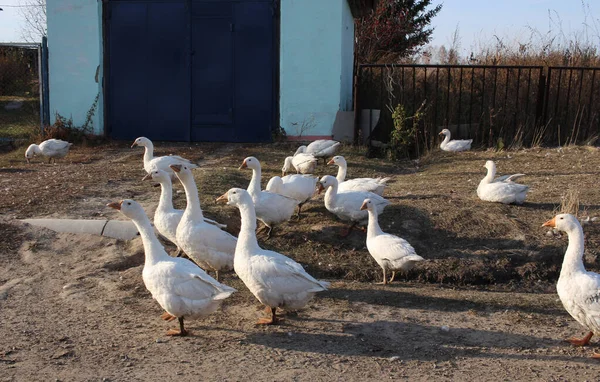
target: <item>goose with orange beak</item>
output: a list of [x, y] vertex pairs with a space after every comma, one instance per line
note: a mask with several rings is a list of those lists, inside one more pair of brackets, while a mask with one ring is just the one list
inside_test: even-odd
[[261, 221], [268, 230], [267, 234], [267, 238], [271, 237], [273, 226], [290, 220], [299, 201], [293, 198], [278, 194], [273, 192], [261, 191], [261, 165], [257, 158], [253, 157], [246, 157], [239, 168], [242, 169], [247, 168], [252, 170], [252, 177], [247, 189], [253, 200], [257, 219]]
[[347, 168], [347, 164], [346, 159], [342, 156], [335, 156], [326, 164], [331, 165], [338, 165], [338, 172], [336, 178], [338, 181], [338, 192], [351, 191], [365, 191], [372, 192], [381, 196], [383, 193], [387, 183], [390, 179], [389, 177], [381, 178], [383, 177], [375, 178], [357, 178], [346, 180]]
[[[571, 316], [589, 332], [583, 338], [571, 338], [566, 341], [575, 346], [583, 346], [588, 345], [593, 335], [600, 335], [600, 275], [593, 272], [586, 271], [583, 263], [584, 247], [584, 235], [581, 225], [575, 216], [568, 214], [559, 214], [541, 226], [550, 227], [568, 234], [568, 245], [562, 265], [557, 287], [557, 293], [564, 307]], [[593, 352], [592, 358], [600, 359], [600, 353]]]
[[195, 264], [186, 259], [170, 257], [166, 252], [154, 233], [154, 230], [143, 208], [136, 202], [132, 200], [110, 203], [106, 206], [117, 210], [133, 221], [140, 233], [145, 253], [145, 261], [142, 276], [145, 285], [152, 296], [166, 312], [160, 317], [168, 322], [176, 318], [179, 322], [179, 330], [171, 329], [166, 334], [184, 336], [189, 334], [184, 325], [184, 319], [194, 319], [204, 317], [216, 311], [224, 300], [237, 290], [220, 283], [208, 275]]
[[389, 283], [393, 282], [397, 271], [408, 271], [413, 268], [416, 263], [424, 260], [421, 256], [417, 255], [413, 247], [405, 240], [397, 236], [383, 232], [378, 222], [378, 216], [376, 207], [374, 203], [371, 199], [365, 199], [362, 204], [360, 209], [368, 211], [369, 218], [368, 222], [366, 243], [368, 251], [383, 271], [383, 280], [381, 284], [388, 284], [387, 272], [391, 270], [392, 274]]
[[155, 170], [160, 170], [164, 171], [174, 179], [175, 177], [173, 170], [169, 167], [172, 165], [185, 165], [191, 168], [199, 167], [189, 160], [176, 155], [154, 157], [153, 153], [154, 147], [152, 141], [145, 137], [138, 137], [131, 146], [131, 148], [138, 146], [143, 146], [145, 150], [143, 158], [144, 169], [148, 175]]
[[258, 244], [256, 236], [256, 217], [253, 199], [247, 191], [239, 188], [233, 188], [215, 200], [219, 202], [223, 202], [236, 207], [240, 210], [241, 220], [241, 226], [234, 259], [234, 271], [258, 300], [267, 307], [269, 316], [259, 320], [258, 324], [265, 325], [276, 324], [279, 320], [276, 314], [278, 308], [296, 310], [304, 307], [315, 294], [328, 288], [329, 283], [317, 280], [307, 273], [302, 266], [291, 259], [277, 252], [262, 249]]

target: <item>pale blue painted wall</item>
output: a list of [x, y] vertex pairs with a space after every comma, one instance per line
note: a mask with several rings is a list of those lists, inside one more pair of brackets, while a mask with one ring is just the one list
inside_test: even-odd
[[[100, 26], [101, 4], [96, 0], [47, 0], [47, 9], [49, 57], [49, 74], [51, 122], [54, 122], [56, 112], [68, 118], [72, 116], [75, 126], [83, 125], [86, 115], [101, 87], [95, 80], [96, 70], [101, 61], [101, 39]], [[101, 103], [94, 116], [94, 125], [95, 133], [103, 134], [102, 115]]]
[[280, 81], [280, 124], [285, 130], [288, 136], [309, 135], [331, 135], [334, 121], [338, 110], [347, 110], [351, 105], [352, 62], [353, 46], [347, 42], [353, 40], [352, 14], [346, 0], [281, 0]]

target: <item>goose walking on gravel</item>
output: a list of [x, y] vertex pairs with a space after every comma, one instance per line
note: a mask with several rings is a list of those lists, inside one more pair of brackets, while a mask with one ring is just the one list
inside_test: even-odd
[[482, 201], [497, 202], [507, 204], [515, 203], [522, 204], [526, 197], [529, 187], [527, 186], [512, 182], [520, 177], [524, 176], [524, 174], [517, 174], [504, 176], [494, 179], [496, 172], [496, 166], [494, 162], [489, 159], [484, 166], [487, 170], [487, 174], [480, 182], [477, 189], [477, 195]]
[[366, 243], [368, 251], [383, 270], [383, 279], [382, 284], [388, 284], [387, 271], [392, 271], [392, 276], [388, 283], [393, 282], [397, 271], [407, 271], [413, 268], [416, 262], [425, 260], [421, 256], [417, 255], [413, 247], [405, 240], [394, 235], [385, 233], [381, 229], [378, 220], [377, 208], [371, 199], [365, 199], [360, 209], [368, 211], [369, 218], [368, 222]]
[[334, 214], [344, 221], [350, 221], [351, 224], [346, 231], [341, 234], [344, 237], [348, 236], [353, 228], [358, 224], [365, 225], [368, 220], [368, 212], [360, 209], [362, 202], [367, 198], [371, 199], [378, 214], [382, 213], [384, 208], [391, 203], [384, 198], [371, 192], [361, 191], [350, 191], [338, 192], [338, 183], [336, 178], [329, 175], [322, 177], [318, 185], [319, 193], [326, 189], [324, 200], [327, 210]]
[[215, 278], [219, 281], [219, 272], [233, 269], [233, 258], [237, 241], [236, 237], [205, 221], [201, 207], [196, 184], [191, 169], [184, 165], [170, 165], [183, 185], [186, 195], [187, 205], [176, 231], [176, 242], [184, 252], [188, 256], [201, 267], [215, 272]]
[[133, 143], [131, 147], [139, 146], [143, 146], [145, 149], [143, 160], [144, 165], [144, 169], [148, 174], [155, 170], [162, 170], [166, 172], [174, 179], [175, 175], [173, 171], [170, 167], [172, 165], [185, 165], [191, 169], [199, 167], [187, 159], [174, 155], [155, 157], [153, 152], [154, 148], [153, 144], [150, 139], [143, 137], [138, 137]]
[[438, 134], [446, 136], [440, 145], [440, 149], [444, 151], [455, 152], [467, 151], [471, 149], [472, 139], [466, 140], [451, 140], [451, 132], [447, 129], [444, 129]]
[[[566, 311], [579, 323], [590, 332], [583, 338], [573, 338], [566, 340], [575, 346], [584, 346], [588, 344], [593, 335], [600, 335], [600, 274], [586, 271], [583, 261], [584, 249], [584, 236], [582, 228], [577, 218], [569, 214], [559, 214], [541, 226], [550, 227], [568, 233], [568, 246], [565, 254], [557, 284], [557, 293]], [[600, 353], [594, 352], [592, 357], [600, 360]]]
[[30, 144], [25, 153], [25, 157], [28, 164], [32, 158], [37, 155], [48, 157], [48, 163], [51, 163], [52, 159], [56, 164], [56, 159], [65, 157], [68, 153], [70, 148], [73, 144], [62, 140], [56, 139], [49, 139], [42, 142], [39, 145], [35, 144]]
[[[156, 228], [160, 234], [177, 246], [177, 255], [181, 254], [181, 250], [177, 244], [176, 235], [177, 227], [183, 215], [184, 211], [173, 207], [172, 194], [172, 186], [171, 177], [165, 172], [161, 170], [155, 170], [145, 176], [142, 180], [152, 180], [158, 182], [161, 187], [161, 192], [159, 202], [155, 212], [153, 221]], [[204, 221], [222, 228], [227, 227], [212, 220], [204, 217]]]
[[296, 310], [304, 307], [315, 294], [328, 288], [329, 283], [317, 280], [307, 273], [302, 266], [291, 259], [279, 253], [260, 248], [257, 242], [256, 233], [256, 219], [254, 203], [250, 194], [245, 189], [233, 188], [218, 198], [217, 202], [222, 201], [239, 208], [241, 216], [241, 228], [235, 252], [234, 267], [236, 273], [256, 298], [270, 310], [270, 317], [259, 320], [257, 324], [276, 324], [278, 320], [276, 314], [277, 308]]
[[301, 145], [296, 151], [295, 156], [299, 153], [305, 153], [312, 154], [314, 157], [323, 159], [325, 164], [327, 162], [327, 158], [335, 155], [341, 144], [340, 142], [333, 140], [315, 140], [307, 146]]
[[375, 193], [382, 196], [387, 183], [390, 179], [389, 177], [381, 178], [357, 178], [346, 180], [347, 168], [347, 162], [343, 156], [335, 156], [326, 164], [330, 165], [334, 164], [338, 166], [338, 172], [336, 178], [338, 181], [338, 192], [349, 191], [366, 191]]
[[179, 330], [170, 329], [166, 334], [184, 336], [189, 334], [184, 325], [184, 319], [194, 319], [206, 316], [216, 311], [224, 300], [237, 290], [220, 283], [208, 275], [204, 271], [187, 259], [173, 258], [168, 255], [154, 233], [151, 223], [142, 207], [136, 202], [132, 200], [122, 200], [124, 201], [111, 203], [107, 206], [118, 210], [133, 221], [140, 233], [145, 253], [145, 261], [142, 274], [144, 284], [153, 297], [166, 312], [160, 317], [167, 321], [177, 318], [179, 322]]
[[248, 168], [252, 170], [252, 177], [247, 189], [253, 200], [256, 212], [257, 219], [264, 223], [268, 229], [267, 238], [271, 238], [272, 228], [276, 225], [290, 220], [299, 201], [293, 198], [267, 191], [261, 191], [261, 166], [259, 161], [254, 157], [246, 157], [241, 165], [239, 169]]
[[300, 218], [301, 207], [312, 198], [316, 192], [316, 184], [318, 180], [315, 176], [307, 175], [293, 174], [282, 177], [276, 176], [270, 179], [266, 187], [266, 191], [272, 192], [292, 198], [298, 201], [297, 217]]

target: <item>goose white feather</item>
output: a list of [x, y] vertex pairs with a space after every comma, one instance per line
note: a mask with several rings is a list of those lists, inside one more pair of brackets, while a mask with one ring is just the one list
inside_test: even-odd
[[190, 168], [185, 165], [171, 165], [172, 168], [183, 185], [185, 190], [187, 205], [176, 231], [176, 242], [185, 253], [200, 266], [205, 269], [215, 271], [217, 280], [219, 279], [219, 272], [232, 269], [234, 252], [237, 240], [234, 236], [209, 223], [205, 222], [201, 207], [196, 184]]
[[300, 153], [290, 157], [286, 157], [282, 169], [282, 176], [285, 176], [287, 173], [292, 172], [292, 169], [296, 170], [296, 173], [305, 174], [312, 174], [315, 170], [318, 163], [317, 159], [311, 154]]
[[455, 152], [467, 151], [471, 149], [472, 139], [466, 140], [451, 140], [451, 133], [448, 129], [444, 129], [438, 134], [446, 136], [440, 145], [440, 149], [444, 151]]
[[239, 168], [248, 168], [252, 170], [252, 177], [247, 190], [251, 196], [254, 203], [257, 219], [264, 223], [269, 229], [268, 236], [270, 234], [274, 225], [290, 220], [299, 201], [291, 197], [281, 195], [277, 193], [265, 191], [261, 191], [261, 166], [259, 161], [254, 157], [246, 157]]
[[38, 145], [34, 144], [29, 145], [25, 153], [25, 157], [28, 164], [32, 158], [37, 155], [44, 156], [49, 158], [49, 164], [53, 159], [56, 163], [56, 159], [65, 157], [68, 153], [70, 148], [73, 144], [62, 140], [56, 139], [49, 139], [42, 142]]
[[197, 165], [192, 163], [190, 160], [174, 155], [154, 157], [153, 153], [154, 147], [150, 139], [143, 137], [139, 137], [134, 142], [131, 147], [139, 146], [143, 146], [145, 149], [143, 160], [144, 165], [144, 169], [148, 174], [155, 170], [161, 170], [167, 172], [173, 179], [175, 175], [173, 171], [170, 167], [172, 165], [184, 165], [191, 169], [199, 167]]
[[308, 175], [293, 174], [282, 177], [276, 176], [270, 179], [266, 187], [266, 191], [275, 193], [292, 198], [299, 202], [298, 207], [298, 217], [300, 213], [301, 207], [313, 197], [316, 192], [316, 184], [318, 180], [315, 176]]
[[319, 191], [326, 190], [324, 200], [327, 210], [339, 217], [341, 220], [350, 221], [355, 224], [357, 223], [364, 224], [368, 221], [368, 211], [360, 209], [363, 201], [368, 198], [371, 199], [378, 214], [382, 213], [384, 208], [391, 203], [384, 198], [371, 192], [363, 191], [350, 191], [338, 192], [338, 182], [336, 178], [328, 175], [322, 177], [319, 183]]
[[[568, 246], [565, 254], [557, 284], [557, 293], [566, 311], [579, 323], [590, 332], [584, 339], [574, 339], [567, 340], [576, 346], [586, 346], [593, 334], [600, 335], [600, 275], [586, 270], [583, 263], [584, 247], [584, 234], [580, 223], [572, 214], [559, 214], [542, 226], [551, 227], [568, 234]], [[600, 354], [595, 353], [593, 358], [600, 358]]]
[[375, 193], [382, 196], [387, 183], [390, 179], [389, 177], [381, 178], [383, 177], [373, 178], [356, 178], [348, 180], [345, 179], [347, 174], [347, 162], [343, 156], [334, 156], [327, 164], [334, 164], [338, 166], [338, 172], [336, 178], [338, 181], [338, 192], [351, 191], [366, 191]]
[[315, 294], [328, 288], [329, 283], [317, 280], [307, 273], [302, 266], [291, 259], [279, 253], [259, 248], [255, 232], [256, 228], [256, 217], [253, 199], [247, 191], [239, 188], [233, 188], [216, 200], [223, 201], [240, 209], [241, 219], [241, 228], [235, 253], [234, 268], [236, 273], [256, 298], [263, 304], [271, 309], [271, 317], [258, 322], [262, 324], [271, 324], [277, 321], [275, 313], [277, 308], [296, 310], [304, 307]]
[[[143, 180], [152, 180], [158, 182], [161, 187], [161, 192], [159, 202], [154, 214], [153, 223], [158, 232], [174, 244], [177, 245], [176, 236], [176, 231], [182, 216], [183, 216], [184, 210], [174, 208], [172, 200], [172, 186], [171, 177], [165, 172], [161, 170], [155, 170], [143, 177]], [[204, 221], [208, 223], [213, 224], [221, 228], [225, 228], [226, 226], [208, 218], [204, 217]]]
[[497, 202], [507, 204], [515, 203], [519, 204], [523, 203], [526, 197], [529, 187], [521, 184], [514, 183], [513, 180], [525, 175], [523, 174], [517, 174], [504, 176], [494, 179], [496, 172], [496, 164], [492, 161], [487, 161], [484, 167], [487, 169], [487, 174], [480, 182], [477, 189], [477, 195], [482, 201]]
[[296, 151], [295, 155], [299, 153], [307, 153], [311, 154], [317, 158], [325, 158], [329, 157], [334, 156], [336, 152], [339, 148], [341, 144], [340, 142], [333, 140], [315, 140], [307, 146], [301, 145]]
[[378, 222], [378, 215], [376, 207], [374, 203], [371, 199], [365, 199], [360, 210], [367, 210], [369, 219], [368, 222], [366, 243], [368, 251], [383, 270], [383, 284], [388, 284], [387, 271], [392, 271], [392, 276], [389, 282], [394, 280], [396, 271], [407, 271], [413, 268], [416, 262], [425, 260], [421, 256], [417, 255], [414, 249], [406, 240], [394, 235], [385, 233], [382, 231]]
[[142, 275], [145, 286], [159, 304], [169, 315], [179, 318], [180, 330], [176, 331], [171, 330], [167, 334], [176, 335], [183, 335], [187, 334], [184, 328], [184, 318], [194, 319], [206, 316], [216, 311], [224, 300], [237, 290], [222, 284], [208, 275], [189, 260], [180, 258], [173, 258], [168, 255], [156, 237], [149, 220], [142, 207], [136, 202], [132, 200], [124, 200], [119, 203], [112, 203], [108, 205], [118, 210], [133, 221], [139, 231], [143, 243], [145, 255], [145, 261]]

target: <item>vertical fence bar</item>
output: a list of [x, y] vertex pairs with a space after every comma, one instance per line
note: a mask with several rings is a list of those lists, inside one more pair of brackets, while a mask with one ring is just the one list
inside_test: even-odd
[[44, 123], [43, 119], [44, 113], [44, 104], [43, 91], [44, 93], [43, 84], [42, 53], [42, 49], [41, 45], [42, 44], [38, 45], [36, 50], [37, 52], [38, 79], [39, 95], [40, 121], [39, 119], [40, 127], [40, 133], [43, 137], [44, 127]]
[[473, 98], [474, 82], [474, 73], [475, 69], [473, 67], [471, 70], [471, 77], [470, 96], [469, 115], [469, 132], [470, 132], [472, 121]]
[[529, 119], [529, 107], [531, 94], [530, 93], [530, 88], [532, 76], [532, 68], [529, 68], [528, 71], [528, 77], [526, 95], [526, 99], [525, 114], [527, 119]]
[[354, 81], [354, 138], [353, 136], [354, 145], [362, 144], [362, 142], [359, 142], [359, 131], [361, 107], [360, 102], [360, 89], [363, 89], [359, 82], [361, 81], [361, 73], [363, 68], [360, 64], [356, 69]]
[[458, 113], [456, 125], [457, 125], [457, 136], [460, 130], [461, 115], [462, 97], [462, 91], [463, 73], [463, 69], [464, 68], [460, 67], [459, 72], [459, 86], [458, 93], [459, 91], [458, 102]]
[[517, 75], [516, 87], [515, 106], [514, 118], [513, 129], [513, 137], [514, 139], [514, 134], [516, 134], [517, 128], [517, 121], [519, 109], [519, 94], [520, 86], [521, 68], [518, 68]]
[[[594, 95], [595, 79], [597, 69], [596, 68], [592, 70], [592, 76], [591, 83], [590, 98], [588, 108], [588, 121], [587, 123], [589, 131], [590, 126], [591, 128], [592, 107]], [[589, 133], [590, 132], [586, 130], [586, 138]]]
[[511, 69], [507, 68], [505, 87], [505, 89], [504, 100], [502, 109], [503, 111], [504, 119], [503, 126], [506, 121], [507, 123], [507, 108], [508, 94]]
[[485, 106], [485, 95], [486, 73], [486, 67], [483, 67], [483, 74], [482, 89], [481, 104], [480, 117], [480, 121], [479, 123], [480, 127], [478, 130], [481, 136], [481, 142], [483, 139], [484, 125], [483, 120], [483, 116], [485, 113], [484, 104]]
[[416, 67], [414, 66], [412, 67], [413, 81], [413, 89], [412, 87], [413, 93], [413, 116], [416, 112], [416, 71]]
[[439, 67], [437, 67], [436, 70], [435, 91], [435, 100], [434, 117], [434, 121], [435, 131], [437, 134], [438, 118], [438, 104], [439, 84]]
[[567, 129], [569, 124], [568, 125], [570, 113], [570, 102], [572, 78], [573, 74], [573, 69], [569, 69], [568, 89], [567, 91], [566, 106], [564, 110], [565, 120], [564, 118], [565, 123], [565, 127], [562, 131], [564, 135], [565, 139], [565, 142], [569, 134]]
[[[542, 121], [542, 125], [547, 124], [550, 94], [551, 79], [552, 71], [552, 67], [548, 67], [547, 75], [544, 82], [545, 86], [543, 92], [539, 93], [540, 97], [538, 97], [538, 101], [542, 97], [543, 104]], [[543, 74], [543, 68], [542, 71], [541, 77]]]
[[451, 74], [451, 70], [448, 66], [447, 90], [446, 110], [445, 121], [446, 125], [445, 127], [447, 128], [449, 124], [449, 114], [450, 96], [450, 84], [451, 78], [450, 80]]

